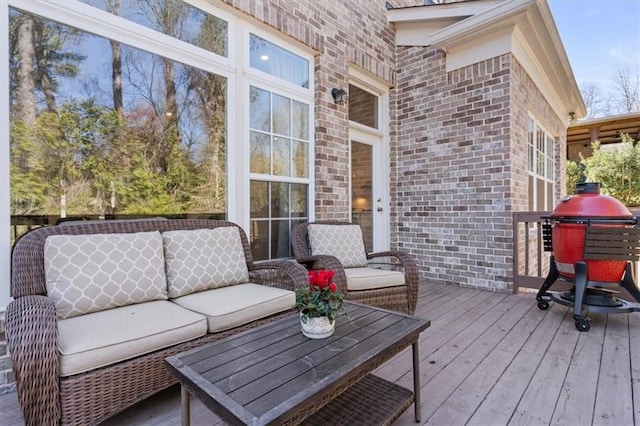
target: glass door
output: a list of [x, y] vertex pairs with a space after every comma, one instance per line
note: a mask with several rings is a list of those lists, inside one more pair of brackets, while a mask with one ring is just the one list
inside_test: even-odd
[[387, 96], [384, 90], [361, 80], [349, 83], [349, 120], [350, 154], [351, 220], [361, 226], [366, 246], [367, 252], [388, 250], [390, 237], [389, 212], [389, 157], [386, 143], [387, 139], [385, 104]]
[[373, 172], [372, 168], [373, 164], [373, 146], [353, 140], [351, 142], [351, 206], [352, 222], [360, 224], [363, 232], [366, 247], [368, 252], [373, 251], [373, 202]]

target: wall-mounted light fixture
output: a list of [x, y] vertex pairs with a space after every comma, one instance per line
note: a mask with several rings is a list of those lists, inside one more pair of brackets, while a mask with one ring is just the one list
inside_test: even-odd
[[347, 93], [344, 89], [340, 88], [341, 89], [334, 88], [331, 93], [333, 97], [336, 104], [342, 105], [347, 103]]

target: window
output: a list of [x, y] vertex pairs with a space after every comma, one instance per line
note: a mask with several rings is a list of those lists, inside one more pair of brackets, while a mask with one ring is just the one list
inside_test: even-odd
[[529, 118], [528, 135], [528, 142], [529, 162], [528, 166], [529, 176], [529, 211], [548, 211], [553, 209], [554, 201], [554, 185], [555, 175], [554, 158], [555, 146], [554, 139], [545, 132], [534, 119]]
[[309, 61], [258, 36], [254, 34], [250, 34], [250, 63], [251, 67], [294, 84], [305, 88], [309, 88]]
[[[0, 146], [8, 155], [0, 156], [0, 170], [10, 170], [10, 179], [0, 181], [0, 197], [7, 201], [0, 210], [0, 228], [9, 229], [10, 241], [0, 241], [6, 248], [27, 229], [51, 223], [64, 216], [90, 217], [168, 215], [224, 218], [239, 223], [249, 234], [258, 259], [289, 256], [289, 235], [292, 225], [309, 217], [309, 201], [313, 196], [312, 174], [314, 89], [312, 55], [267, 34], [213, 2], [115, 0], [73, 0], [40, 2], [5, 0], [0, 1], [0, 17], [8, 17], [8, 25], [0, 25], [0, 57], [7, 58], [8, 81], [0, 110]], [[0, 249], [0, 278], [8, 281], [10, 250]], [[7, 303], [8, 293], [0, 285], [0, 308]]]
[[194, 7], [182, 1], [158, 1], [120, 0], [116, 1], [110, 0], [79, 0], [81, 1], [159, 32], [208, 50], [224, 57], [228, 57], [228, 22]]
[[250, 187], [251, 209], [250, 237], [254, 257], [258, 260], [286, 257], [290, 257], [290, 232], [295, 225], [307, 218], [307, 193], [309, 174], [309, 105], [259, 87], [250, 86], [249, 93], [250, 113], [249, 117], [250, 129], [250, 163], [251, 183]]
[[10, 9], [10, 25], [17, 30], [11, 40], [11, 141], [11, 215], [105, 216], [116, 214], [132, 215], [201, 213], [220, 218], [226, 217], [226, 131], [227, 79], [222, 76], [140, 49], [35, 15]]

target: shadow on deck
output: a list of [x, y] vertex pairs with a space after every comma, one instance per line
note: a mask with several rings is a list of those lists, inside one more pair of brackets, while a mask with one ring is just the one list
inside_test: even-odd
[[[632, 425], [640, 421], [640, 352], [629, 348], [640, 348], [640, 314], [603, 315], [591, 313], [591, 329], [587, 334], [576, 331], [570, 308], [553, 303], [548, 312], [537, 309], [535, 293], [525, 292], [516, 295], [495, 293], [453, 286], [422, 283], [416, 315], [430, 319], [431, 327], [421, 334], [420, 341], [423, 425], [527, 425], [550, 424], [577, 425]], [[174, 386], [109, 420], [103, 425], [180, 425], [180, 394], [178, 386]], [[411, 353], [408, 349], [380, 368], [375, 374], [412, 389]], [[0, 396], [0, 423], [7, 426], [23, 424], [16, 393]], [[192, 425], [223, 424], [194, 397], [192, 401]], [[412, 407], [395, 424], [400, 425], [415, 425]]]

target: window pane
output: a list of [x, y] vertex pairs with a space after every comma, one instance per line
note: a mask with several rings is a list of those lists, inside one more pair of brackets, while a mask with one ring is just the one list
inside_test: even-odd
[[250, 34], [250, 63], [251, 67], [308, 89], [309, 85], [309, 62], [305, 59], [264, 39], [253, 34]]
[[250, 89], [250, 128], [267, 132], [271, 131], [271, 117], [270, 96], [270, 92], [251, 86]]
[[228, 57], [228, 23], [222, 19], [204, 12], [180, 0], [155, 0], [151, 1], [127, 0], [110, 1], [106, 0], [79, 0], [83, 2], [152, 29], [225, 57]]
[[291, 184], [291, 196], [290, 209], [292, 217], [307, 217], [307, 185], [301, 184]]
[[251, 249], [254, 260], [264, 260], [269, 259], [269, 221], [260, 221], [252, 220], [250, 226], [250, 233]]
[[[15, 30], [11, 38], [10, 82], [11, 92], [11, 190], [13, 215], [83, 215], [87, 216], [198, 213], [226, 216], [226, 104], [227, 82], [225, 78], [170, 59], [32, 15], [11, 9], [10, 24]], [[39, 73], [34, 68], [36, 52], [46, 52], [39, 60], [42, 66]], [[25, 22], [37, 29], [27, 33]], [[19, 80], [18, 75], [29, 76]]]
[[529, 203], [529, 211], [535, 211], [535, 201], [534, 182], [534, 178], [531, 174], [528, 177], [528, 183]]
[[308, 147], [308, 143], [302, 142], [293, 141], [293, 159], [294, 167], [292, 172], [294, 177], [300, 177], [305, 178], [309, 177], [308, 164], [309, 158]]
[[274, 94], [273, 97], [273, 133], [290, 137], [290, 99]]
[[271, 222], [271, 258], [283, 258], [290, 257], [290, 245], [289, 226], [290, 222], [287, 220], [275, 220]]
[[370, 93], [356, 86], [349, 84], [349, 100], [348, 104], [349, 110], [349, 120], [354, 121], [372, 128], [378, 128], [378, 96]]
[[271, 154], [270, 136], [262, 133], [251, 131], [250, 134], [250, 171], [253, 173], [270, 174]]
[[285, 183], [277, 183], [273, 182], [275, 183], [271, 183], [272, 190], [271, 195], [271, 217], [276, 218], [289, 217], [289, 184]]
[[273, 175], [282, 176], [290, 176], [290, 166], [291, 162], [290, 155], [290, 139], [283, 138], [274, 136], [273, 147]]
[[554, 205], [553, 185], [554, 184], [550, 182], [546, 182], [546, 195], [545, 206], [544, 210], [552, 210]]
[[252, 218], [267, 218], [269, 213], [268, 206], [269, 208], [269, 197], [268, 182], [256, 181], [251, 181], [250, 186], [250, 212]]
[[[255, 260], [263, 260], [278, 257], [282, 258], [291, 257], [289, 232], [295, 224], [303, 222], [307, 219], [307, 201], [308, 185], [274, 182], [267, 182], [251, 181], [251, 203], [250, 240]], [[268, 207], [264, 196], [266, 190], [269, 195], [269, 205]]]
[[309, 106], [306, 104], [300, 102], [292, 101], [292, 137], [303, 140], [308, 141], [309, 139]]
[[545, 205], [545, 184], [543, 180], [541, 179], [536, 179], [535, 181], [537, 202], [536, 205], [536, 210], [539, 211], [544, 211], [546, 206]]

